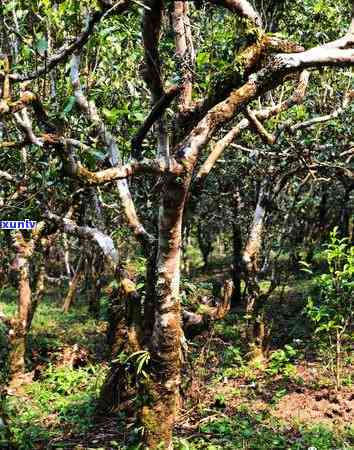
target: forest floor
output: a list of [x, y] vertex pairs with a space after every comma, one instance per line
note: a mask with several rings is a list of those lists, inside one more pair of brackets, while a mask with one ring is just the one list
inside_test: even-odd
[[[246, 450], [279, 449], [299, 450], [312, 448], [319, 450], [354, 449], [354, 425], [353, 357], [348, 350], [343, 359], [342, 390], [335, 390], [330, 354], [314, 335], [311, 326], [303, 312], [304, 305], [311, 288], [311, 281], [289, 277], [286, 288], [272, 296], [269, 302], [267, 319], [271, 327], [268, 362], [266, 366], [248, 365], [244, 337], [245, 319], [241, 312], [234, 311], [221, 321], [214, 322], [209, 329], [191, 340], [182, 385], [184, 404], [175, 432], [177, 449], [191, 450], [196, 449], [242, 449]], [[106, 323], [104, 319], [108, 300], [102, 299], [102, 320], [92, 319], [79, 299], [68, 314], [62, 314], [60, 306], [62, 299], [55, 292], [45, 298], [39, 307], [32, 327], [27, 376], [9, 386], [6, 402], [6, 412], [14, 446], [0, 442], [0, 449], [16, 448], [21, 450], [40, 449], [139, 449], [136, 443], [139, 431], [135, 427], [133, 418], [126, 418], [123, 413], [102, 417], [95, 415], [95, 404], [99, 390], [108, 368], [105, 341]], [[204, 273], [196, 273], [192, 283], [184, 279], [184, 301], [196, 300], [210, 291], [211, 280], [224, 275], [220, 268]], [[16, 311], [15, 291], [9, 288], [0, 290], [0, 309], [10, 315]]]

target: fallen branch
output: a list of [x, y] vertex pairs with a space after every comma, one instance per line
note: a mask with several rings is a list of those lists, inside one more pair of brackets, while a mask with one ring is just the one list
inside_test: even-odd
[[195, 332], [196, 330], [203, 329], [209, 325], [210, 321], [223, 319], [228, 313], [230, 309], [233, 290], [233, 282], [230, 280], [225, 280], [223, 287], [223, 294], [221, 300], [217, 301], [217, 305], [213, 307], [206, 305], [199, 305], [202, 312], [196, 313], [185, 310], [182, 313], [183, 323], [183, 327], [186, 332]]

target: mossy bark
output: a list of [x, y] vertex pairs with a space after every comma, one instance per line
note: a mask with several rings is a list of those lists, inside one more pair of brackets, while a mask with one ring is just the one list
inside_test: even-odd
[[264, 184], [260, 190], [256, 207], [248, 239], [246, 243], [243, 255], [243, 262], [245, 267], [246, 273], [247, 299], [246, 304], [246, 311], [248, 318], [247, 330], [246, 331], [248, 342], [249, 358], [252, 363], [261, 363], [265, 360], [264, 351], [266, 327], [262, 310], [262, 297], [259, 285], [260, 255], [263, 242], [264, 227], [267, 211], [265, 207], [266, 191], [266, 187]]
[[[18, 311], [16, 316], [9, 321], [9, 341], [10, 345], [9, 358], [9, 373], [10, 379], [14, 379], [16, 375], [25, 371], [25, 357], [27, 349], [27, 338], [34, 312], [32, 301], [32, 296], [30, 282], [30, 261], [34, 253], [36, 243], [40, 238], [45, 224], [41, 221], [32, 232], [31, 240], [25, 240], [20, 230], [13, 236], [14, 247], [16, 250], [16, 256], [12, 264], [11, 268], [17, 272], [18, 276]], [[38, 280], [41, 282], [41, 275]]]
[[266, 351], [267, 339], [268, 335], [267, 330], [264, 311], [260, 311], [253, 316], [249, 323], [247, 331], [248, 341], [249, 354], [248, 354], [250, 363], [254, 365], [263, 365], [266, 358]]
[[27, 330], [29, 331], [31, 327], [32, 321], [37, 308], [41, 301], [43, 297], [45, 288], [45, 275], [46, 277], [45, 267], [43, 263], [40, 267], [37, 277], [35, 291], [31, 304], [31, 308], [30, 308], [27, 326]]
[[128, 273], [121, 269], [117, 269], [117, 278], [119, 287], [116, 291], [112, 293], [111, 302], [111, 307], [107, 337], [112, 357], [112, 365], [107, 377], [101, 389], [98, 405], [98, 409], [104, 412], [115, 411], [128, 408], [136, 394], [137, 389], [135, 369], [130, 364], [126, 365], [127, 357], [133, 353], [141, 350], [142, 331], [141, 330], [141, 300], [134, 283]]
[[29, 270], [29, 262], [27, 257], [18, 257], [18, 264], [19, 283], [18, 292], [18, 311], [17, 316], [10, 321], [11, 326], [9, 332], [10, 347], [9, 360], [9, 366], [10, 378], [13, 378], [16, 374], [25, 372], [25, 357], [27, 346], [27, 336], [31, 310], [31, 294]]
[[172, 431], [180, 406], [180, 374], [182, 354], [181, 345], [183, 334], [181, 326], [181, 319], [179, 293], [180, 275], [180, 266], [182, 235], [182, 220], [184, 207], [189, 180], [172, 177], [166, 180], [166, 185], [161, 197], [159, 221], [159, 238], [158, 249], [155, 318], [150, 348], [151, 362], [149, 370], [149, 381], [143, 385], [143, 392], [146, 399], [140, 411], [140, 421], [144, 430], [144, 441], [146, 448], [153, 449], [159, 448], [172, 449]]

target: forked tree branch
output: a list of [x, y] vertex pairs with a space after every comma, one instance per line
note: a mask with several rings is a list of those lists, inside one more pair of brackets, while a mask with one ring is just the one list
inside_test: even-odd
[[318, 47], [301, 53], [287, 54], [279, 54], [273, 57], [266, 67], [249, 77], [248, 82], [244, 84], [240, 89], [234, 90], [228, 98], [211, 109], [179, 146], [176, 151], [178, 155], [178, 162], [183, 160], [182, 164], [189, 168], [189, 170], [193, 170], [201, 149], [206, 145], [218, 128], [223, 124], [229, 121], [243, 108], [251, 101], [268, 91], [280, 85], [286, 75], [308, 68], [315, 68], [327, 66], [343, 66], [354, 65], [354, 49], [347, 50]]
[[[118, 150], [116, 140], [106, 127], [104, 123], [99, 116], [97, 109], [93, 101], [88, 102], [81, 88], [79, 76], [79, 58], [74, 55], [71, 61], [71, 77], [74, 90], [75, 96], [80, 108], [94, 125], [97, 131], [109, 152], [110, 162], [116, 172], [122, 175], [121, 157]], [[126, 180], [122, 176], [118, 176], [117, 189], [123, 208], [127, 222], [136, 237], [142, 244], [144, 248], [148, 248], [153, 240], [152, 236], [149, 235], [141, 223], [137, 214], [133, 200]], [[81, 167], [81, 179], [94, 179], [87, 170]], [[80, 166], [75, 166], [74, 158], [69, 158], [72, 169], [76, 170]]]
[[[207, 176], [222, 153], [236, 138], [241, 132], [250, 126], [250, 121], [247, 119], [243, 119], [238, 125], [234, 127], [220, 140], [216, 143], [208, 157], [199, 170], [196, 179], [198, 183]], [[280, 113], [303, 101], [308, 83], [309, 77], [309, 71], [303, 71], [300, 76], [296, 90], [290, 98], [278, 104], [271, 108], [267, 108], [254, 112], [257, 119], [263, 121]]]
[[249, 121], [251, 126], [260, 136], [262, 140], [265, 144], [270, 144], [270, 145], [275, 143], [276, 139], [273, 135], [266, 130], [262, 124], [258, 119], [255, 113], [248, 107], [246, 107], [244, 112]]
[[261, 32], [259, 38], [256, 43], [250, 45], [237, 57], [240, 64], [237, 71], [228, 76], [226, 80], [222, 77], [221, 81], [217, 82], [210, 95], [196, 103], [190, 110], [184, 119], [188, 129], [190, 129], [212, 108], [218, 103], [227, 98], [233, 90], [239, 88], [246, 81], [248, 76], [259, 66], [261, 60], [267, 55], [279, 52], [284, 53], [294, 53], [303, 52], [304, 48], [297, 43], [279, 38], [274, 36], [269, 36]]
[[136, 152], [140, 153], [141, 147], [144, 139], [154, 123], [159, 120], [160, 120], [166, 110], [179, 93], [179, 87], [175, 85], [170, 88], [167, 92], [163, 94], [161, 98], [156, 102], [148, 116], [146, 118], [143, 124], [135, 135], [132, 140], [132, 147]]

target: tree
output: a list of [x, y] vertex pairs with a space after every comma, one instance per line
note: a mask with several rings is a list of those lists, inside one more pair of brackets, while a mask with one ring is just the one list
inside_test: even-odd
[[[250, 128], [269, 145], [275, 145], [283, 124], [282, 119], [273, 134], [266, 130], [266, 121], [298, 104], [307, 84], [307, 70], [346, 67], [354, 64], [354, 21], [343, 37], [305, 49], [298, 43], [264, 32], [260, 15], [248, 0], [203, 1], [199, 11], [186, 1], [147, 0], [143, 7], [131, 0], [101, 1], [91, 7], [85, 2], [63, 2], [53, 7], [42, 1], [28, 24], [14, 15], [13, 51], [3, 37], [0, 115], [6, 138], [0, 145], [1, 149], [22, 148], [22, 162], [17, 161], [1, 174], [10, 186], [22, 187], [22, 195], [29, 201], [26, 191], [37, 185], [28, 173], [28, 157], [39, 174], [38, 161], [47, 168], [42, 179], [47, 185], [50, 177], [64, 189], [60, 192], [48, 190], [32, 210], [40, 217], [42, 207], [45, 211], [44, 218], [48, 231], [54, 225], [75, 236], [95, 241], [113, 263], [118, 284], [124, 286], [128, 277], [121, 268], [113, 242], [107, 234], [96, 228], [58, 217], [70, 206], [69, 196], [70, 188], [102, 187], [107, 197], [113, 192], [117, 193], [124, 220], [139, 243], [147, 264], [145, 296], [127, 295], [128, 303], [133, 298], [142, 303], [122, 326], [128, 327], [126, 351], [149, 352], [147, 376], [137, 380], [141, 401], [140, 420], [144, 430], [144, 443], [149, 448], [172, 448], [172, 431], [180, 406], [180, 384], [184, 340], [181, 322], [181, 308], [179, 294], [183, 219], [197, 169], [206, 176], [223, 151], [238, 135], [241, 129]], [[203, 22], [209, 9], [215, 7], [219, 19], [238, 26], [227, 30], [241, 30], [242, 41], [233, 50], [226, 48], [226, 62], [208, 74], [209, 82], [203, 85], [204, 65], [210, 56], [195, 53], [191, 20]], [[143, 57], [140, 74], [146, 85], [134, 78], [136, 85], [128, 84], [129, 98], [123, 115], [119, 107], [105, 108], [105, 103], [112, 94], [110, 88], [117, 80], [114, 71], [102, 74], [102, 85], [92, 78], [92, 73], [100, 71], [100, 56], [110, 64], [115, 50], [107, 56], [107, 36], [115, 40], [114, 29], [124, 24], [123, 14], [127, 15], [133, 28], [124, 35], [128, 50], [120, 50], [135, 72]], [[138, 184], [150, 186], [149, 181], [136, 181], [138, 177], [153, 177], [159, 188], [157, 234], [152, 234], [153, 226], [143, 226], [137, 211], [139, 202], [134, 196], [139, 190]], [[266, 213], [262, 205], [272, 173], [261, 181], [252, 230], [245, 248], [246, 262], [254, 265], [260, 248], [260, 227]], [[292, 98], [266, 108], [257, 108], [258, 103], [270, 92], [293, 83], [294, 78], [299, 84]], [[129, 55], [129, 47], [139, 33], [135, 17], [142, 12], [143, 55], [136, 53]], [[10, 6], [2, 3], [2, 37], [7, 31], [6, 19], [14, 13]], [[214, 137], [220, 139], [212, 147], [207, 161], [199, 168], [203, 151]], [[240, 113], [246, 118], [221, 137], [222, 130], [235, 120]], [[18, 182], [12, 172], [21, 163], [27, 175]], [[95, 52], [95, 46], [101, 39], [106, 49], [99, 56]], [[62, 109], [57, 107], [54, 92], [66, 99]], [[147, 96], [152, 106], [144, 119], [138, 113], [141, 107], [148, 109]], [[133, 136], [125, 130], [137, 122], [140, 126]], [[76, 29], [79, 17], [85, 24], [80, 32]], [[111, 21], [112, 29], [100, 29], [106, 21]], [[302, 123], [293, 125], [293, 131], [302, 127]], [[27, 44], [29, 35], [35, 44]], [[62, 168], [68, 178], [62, 179]], [[77, 37], [69, 39], [70, 31]], [[155, 213], [149, 219], [154, 224]]]

